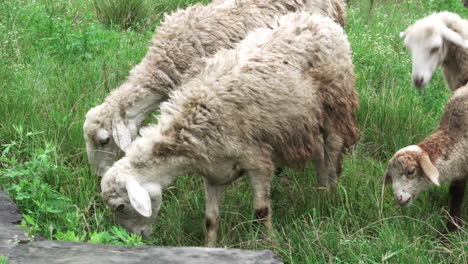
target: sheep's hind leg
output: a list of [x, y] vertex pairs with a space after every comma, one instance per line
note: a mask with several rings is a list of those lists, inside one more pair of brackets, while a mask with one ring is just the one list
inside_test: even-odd
[[260, 171], [248, 172], [248, 173], [253, 191], [254, 207], [254, 211], [256, 219], [260, 220], [267, 230], [267, 235], [270, 240], [274, 242], [275, 241], [271, 217], [272, 219], [272, 211], [270, 201], [271, 182], [273, 174], [273, 169], [270, 171]]
[[452, 181], [449, 192], [450, 192], [450, 200], [449, 217], [447, 221], [447, 228], [449, 232], [453, 232], [458, 230], [462, 224], [461, 215], [465, 191], [467, 183], [467, 178]]
[[222, 194], [224, 187], [219, 185], [215, 185], [211, 184], [205, 179], [206, 203], [205, 217], [206, 233], [206, 243], [207, 247], [216, 247], [217, 234], [219, 227], [219, 206], [221, 202], [222, 198]]

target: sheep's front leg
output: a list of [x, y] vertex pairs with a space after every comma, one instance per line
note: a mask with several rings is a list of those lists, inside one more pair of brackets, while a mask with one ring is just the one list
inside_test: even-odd
[[338, 134], [331, 131], [327, 131], [329, 132], [325, 136], [324, 142], [325, 148], [325, 158], [327, 165], [329, 175], [328, 184], [330, 184], [326, 187], [331, 187], [335, 185], [338, 179], [338, 177], [341, 173], [342, 167], [342, 154], [344, 146], [344, 141]]
[[330, 184], [329, 173], [330, 169], [327, 166], [327, 164], [325, 154], [325, 150], [324, 146], [323, 141], [321, 138], [317, 138], [317, 147], [314, 154], [313, 164], [317, 173], [317, 181], [319, 188], [323, 189], [324, 188], [328, 188]]
[[206, 233], [206, 243], [207, 247], [215, 247], [216, 245], [217, 234], [219, 227], [219, 207], [222, 198], [222, 194], [224, 187], [220, 185], [214, 185], [210, 183], [205, 179], [206, 203], [205, 217]]
[[467, 183], [467, 178], [464, 179], [452, 181], [449, 192], [450, 192], [450, 199], [449, 218], [447, 221], [447, 227], [449, 232], [453, 232], [458, 230], [460, 225], [462, 224], [461, 217], [462, 207], [463, 205], [464, 195]]
[[271, 219], [272, 213], [270, 202], [270, 196], [271, 182], [273, 173], [273, 169], [270, 171], [261, 171], [249, 172], [249, 175], [253, 191], [254, 207], [254, 212], [257, 219], [261, 221], [267, 229], [270, 234], [272, 231], [272, 223]]

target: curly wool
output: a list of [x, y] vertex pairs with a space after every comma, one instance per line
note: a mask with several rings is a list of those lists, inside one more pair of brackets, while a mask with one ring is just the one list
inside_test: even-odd
[[[115, 90], [106, 98], [105, 102], [119, 102], [120, 108], [125, 109], [132, 105], [149, 92], [156, 92], [162, 95], [162, 99], [166, 99], [169, 92], [177, 88], [183, 81], [192, 77], [203, 67], [203, 58], [213, 55], [222, 48], [232, 48], [252, 30], [257, 28], [274, 26], [279, 15], [297, 11], [305, 11], [331, 17], [335, 21], [343, 26], [346, 20], [345, 3], [341, 0], [236, 0], [223, 3], [219, 1], [207, 6], [197, 4], [188, 8], [166, 16], [153, 38], [147, 53], [141, 62], [131, 72], [126, 82], [134, 85], [122, 85], [121, 88]], [[198, 65], [195, 69], [190, 70], [193, 65]]]
[[124, 150], [137, 135], [138, 130], [143, 120], [159, 107], [160, 103], [168, 98], [168, 93], [177, 89], [186, 80], [195, 75], [204, 68], [204, 58], [211, 56], [222, 48], [232, 48], [252, 30], [256, 28], [269, 27], [276, 25], [278, 16], [293, 11], [300, 10], [329, 16], [343, 25], [346, 18], [344, 0], [238, 0], [236, 1], [217, 1], [206, 6], [198, 4], [170, 15], [166, 16], [153, 39], [146, 56], [142, 60], [130, 73], [127, 79], [121, 86], [110, 93], [102, 104], [93, 108], [88, 112], [83, 128], [89, 161], [92, 166], [98, 167], [98, 171], [104, 172], [118, 156], [119, 149]]
[[[353, 67], [348, 40], [340, 27], [329, 19], [316, 15], [310, 16], [304, 13], [299, 13], [282, 18], [274, 29], [260, 29], [253, 32], [234, 50], [223, 50], [207, 61], [206, 68], [197, 76], [172, 93], [169, 102], [162, 104], [159, 124], [142, 129], [141, 133], [143, 138], [156, 138], [165, 137], [164, 145], [155, 148], [169, 152], [195, 156], [209, 161], [214, 157], [234, 157], [245, 156], [258, 157], [259, 153], [267, 153], [275, 163], [292, 167], [302, 167], [313, 159], [321, 141], [323, 131], [337, 131], [348, 147], [355, 142], [358, 132], [355, 116], [357, 105]], [[139, 157], [138, 160], [147, 160], [151, 157]]]

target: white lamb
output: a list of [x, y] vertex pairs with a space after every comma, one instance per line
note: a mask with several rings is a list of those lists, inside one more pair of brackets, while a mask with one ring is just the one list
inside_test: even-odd
[[404, 38], [404, 43], [406, 47], [410, 52], [412, 56], [412, 81], [415, 86], [421, 88], [427, 85], [436, 69], [441, 66], [443, 71], [445, 80], [450, 90], [454, 91], [458, 88], [465, 85], [468, 81], [468, 21], [453, 13], [447, 12], [439, 12], [431, 15], [417, 21], [406, 29], [406, 31], [400, 33], [400, 37]]
[[434, 185], [438, 186], [444, 182], [451, 181], [450, 192], [451, 199], [450, 206], [450, 216], [447, 222], [448, 231], [455, 231], [462, 225], [461, 216], [463, 199], [467, 181], [468, 169], [468, 85], [466, 85], [456, 90], [448, 102], [441, 120], [439, 128], [436, 132], [425, 139], [419, 144], [406, 147], [398, 151], [390, 161], [385, 178], [385, 183], [393, 183], [393, 189], [397, 203], [403, 206], [409, 205], [419, 193]]
[[206, 6], [198, 4], [168, 16], [159, 28], [145, 57], [131, 72], [126, 81], [109, 95], [102, 104], [91, 109], [87, 114], [83, 129], [89, 161], [93, 169], [98, 175], [102, 175], [128, 146], [136, 136], [143, 120], [159, 107], [160, 103], [168, 98], [168, 93], [176, 89], [186, 80], [202, 68], [202, 59], [213, 54], [223, 48], [232, 48], [252, 30], [256, 28], [275, 26], [278, 15], [300, 10], [332, 17], [336, 21], [344, 25], [345, 17], [344, 0], [238, 0], [225, 2], [219, 1]]
[[354, 144], [358, 133], [355, 117], [357, 105], [354, 71], [349, 43], [341, 27], [330, 19], [322, 16], [305, 13], [295, 13], [282, 18], [273, 29], [259, 29], [253, 32], [233, 50], [221, 50], [212, 58], [208, 60], [206, 68], [197, 76], [172, 93], [169, 102], [162, 104], [158, 125], [153, 125], [141, 130], [141, 137], [135, 140], [129, 148], [124, 158], [116, 162], [105, 174], [101, 183], [103, 197], [117, 217], [117, 221], [129, 231], [147, 236], [152, 232], [152, 225], [159, 211], [162, 197], [161, 192], [179, 176], [189, 174], [203, 175], [206, 186], [206, 216], [207, 244], [214, 247], [218, 228], [220, 199], [225, 185], [244, 175], [249, 177], [252, 184], [255, 214], [271, 232], [270, 184], [276, 166], [303, 167], [309, 162], [313, 162], [317, 171], [319, 185], [328, 187], [334, 183], [341, 168], [341, 156], [344, 150]]

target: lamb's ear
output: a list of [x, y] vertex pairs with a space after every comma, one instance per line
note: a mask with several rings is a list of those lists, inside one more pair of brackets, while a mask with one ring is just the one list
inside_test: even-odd
[[404, 32], [400, 32], [399, 34], [400, 38], [405, 38], [407, 34], [407, 33], [405, 30]]
[[119, 148], [123, 151], [126, 152], [126, 150], [131, 143], [132, 142], [130, 129], [126, 126], [124, 121], [120, 115], [116, 114], [113, 118], [112, 123], [112, 133], [114, 140]]
[[461, 36], [460, 34], [445, 26], [444, 25], [441, 29], [441, 34], [444, 39], [462, 47], [467, 48], [468, 48], [468, 41]]
[[131, 205], [137, 212], [143, 216], [148, 217], [152, 216], [152, 211], [150, 195], [149, 194], [137, 181], [133, 179], [129, 179], [126, 183], [126, 187]]
[[424, 155], [421, 155], [419, 162], [423, 172], [429, 179], [429, 180], [435, 184], [435, 185], [440, 186], [439, 179], [439, 173], [438, 169], [434, 166], [429, 157], [427, 154], [422, 154]]
[[384, 184], [388, 184], [392, 183], [392, 180], [390, 174], [387, 172], [389, 171], [387, 171], [384, 176], [383, 178], [383, 182]]

